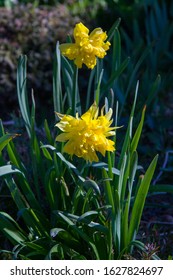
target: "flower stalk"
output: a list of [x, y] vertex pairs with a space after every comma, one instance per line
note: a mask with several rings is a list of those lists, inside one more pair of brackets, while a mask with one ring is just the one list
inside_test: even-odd
[[78, 89], [78, 69], [75, 65], [74, 69], [73, 84], [72, 100], [72, 115], [75, 116], [76, 112], [77, 97]]

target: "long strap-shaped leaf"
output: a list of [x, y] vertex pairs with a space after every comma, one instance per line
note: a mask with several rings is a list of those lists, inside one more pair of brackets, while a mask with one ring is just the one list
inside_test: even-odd
[[155, 156], [155, 157], [148, 168], [144, 177], [141, 183], [137, 194], [135, 200], [132, 210], [131, 218], [130, 219], [129, 232], [128, 237], [129, 235], [129, 243], [135, 239], [135, 236], [138, 230], [144, 206], [144, 205], [146, 198], [150, 185], [156, 166], [158, 158], [158, 155]]
[[4, 176], [8, 174], [17, 173], [21, 173], [24, 177], [24, 175], [19, 169], [14, 166], [10, 165], [3, 165], [5, 166], [1, 166], [0, 169], [0, 176]]
[[17, 134], [6, 134], [1, 137], [0, 138], [0, 153], [4, 148], [11, 140], [17, 136], [19, 135]]
[[139, 139], [140, 139], [143, 127], [144, 120], [146, 108], [146, 106], [145, 106], [142, 112], [142, 114], [140, 122], [137, 128], [131, 143], [131, 151], [132, 153], [137, 150]]
[[29, 105], [26, 87], [26, 82], [27, 78], [26, 69], [27, 59], [26, 55], [21, 55], [19, 58], [19, 60], [17, 70], [17, 92], [20, 109], [23, 119], [25, 123], [26, 129], [29, 137], [31, 137], [31, 122]]
[[0, 231], [2, 231], [7, 238], [14, 244], [21, 243], [25, 241], [27, 237], [26, 237], [25, 233], [19, 226], [11, 216], [4, 212], [0, 212]]
[[53, 71], [53, 94], [54, 110], [57, 112], [61, 112], [62, 108], [62, 95], [61, 78], [61, 57], [59, 47], [59, 43], [58, 41], [56, 48], [56, 52], [54, 60]]

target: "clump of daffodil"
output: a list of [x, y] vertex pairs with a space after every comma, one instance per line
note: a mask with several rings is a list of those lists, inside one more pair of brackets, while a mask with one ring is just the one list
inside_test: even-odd
[[111, 121], [112, 111], [111, 107], [108, 112], [104, 115], [104, 106], [101, 110], [101, 114], [98, 117], [99, 109], [95, 102], [89, 109], [89, 110], [80, 117], [76, 112], [76, 117], [68, 115], [64, 115], [57, 113], [58, 117], [60, 118], [60, 122], [55, 125], [64, 133], [62, 133], [56, 137], [56, 141], [65, 142], [67, 143], [64, 146], [64, 151], [72, 156], [75, 155], [83, 158], [88, 162], [98, 161], [98, 157], [96, 152], [100, 152], [104, 157], [107, 150], [111, 152], [115, 150], [115, 144], [113, 140], [107, 139], [107, 137], [115, 135], [115, 131], [116, 127], [110, 127], [113, 121], [112, 119]]
[[106, 32], [102, 32], [104, 31], [100, 28], [97, 28], [92, 31], [89, 36], [89, 29], [81, 23], [79, 23], [75, 25], [73, 36], [74, 34], [75, 43], [68, 43], [62, 44], [60, 45], [60, 49], [61, 53], [69, 59], [74, 61], [78, 68], [81, 68], [83, 63], [84, 64], [89, 68], [93, 69], [95, 67], [96, 63], [96, 57], [100, 58], [104, 58], [105, 55], [110, 46], [110, 42], [106, 41], [107, 37]]

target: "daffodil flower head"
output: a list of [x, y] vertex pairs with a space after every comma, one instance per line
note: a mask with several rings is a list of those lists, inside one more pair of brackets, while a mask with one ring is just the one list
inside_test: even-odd
[[74, 35], [74, 37], [75, 43], [68, 43], [62, 44], [60, 45], [60, 49], [61, 53], [69, 59], [74, 61], [74, 62], [78, 68], [81, 68], [84, 63], [88, 68], [93, 69], [95, 66], [97, 62], [96, 57], [100, 58], [104, 58], [105, 55], [110, 46], [110, 42], [106, 41], [107, 37], [106, 32], [102, 32], [104, 31], [100, 28], [97, 28], [92, 31], [89, 36], [89, 29], [80, 22], [80, 23], [76, 24], [73, 35]]
[[76, 117], [68, 115], [64, 115], [57, 113], [57, 114], [60, 119], [60, 121], [55, 125], [63, 132], [56, 137], [56, 141], [63, 142], [67, 142], [64, 146], [64, 152], [65, 152], [72, 156], [75, 155], [83, 158], [88, 162], [93, 162], [93, 161], [97, 162], [99, 160], [96, 152], [100, 152], [104, 157], [107, 150], [111, 152], [115, 150], [115, 142], [106, 138], [115, 135], [115, 131], [116, 127], [110, 127], [113, 121], [112, 119], [111, 121], [112, 111], [111, 107], [108, 112], [104, 115], [104, 106], [101, 110], [101, 113], [99, 117], [99, 109], [95, 102], [89, 109], [89, 110], [80, 117], [76, 113]]

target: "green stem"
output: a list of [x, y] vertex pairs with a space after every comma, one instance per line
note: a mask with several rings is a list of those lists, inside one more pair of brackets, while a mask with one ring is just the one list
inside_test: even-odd
[[77, 88], [78, 82], [78, 69], [75, 65], [74, 70], [73, 81], [73, 85], [72, 100], [72, 113], [74, 117], [76, 114], [76, 108], [77, 96], [77, 92], [78, 86]]
[[103, 68], [100, 74], [97, 87], [95, 93], [95, 101], [97, 105], [98, 106], [100, 98], [100, 87], [103, 75]]

